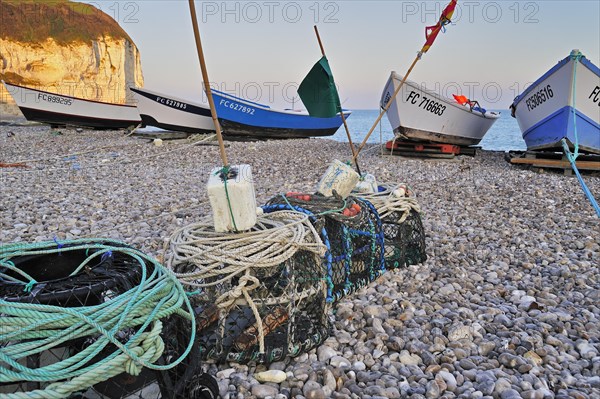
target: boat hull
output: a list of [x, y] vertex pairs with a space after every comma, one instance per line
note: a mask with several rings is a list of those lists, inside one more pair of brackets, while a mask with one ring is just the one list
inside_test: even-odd
[[208, 133], [216, 131], [211, 115], [209, 106], [194, 103], [174, 97], [145, 89], [135, 88], [130, 88], [134, 93], [138, 103], [138, 108], [142, 122], [146, 126], [154, 126], [162, 129], [190, 133]]
[[219, 118], [221, 125], [226, 136], [240, 138], [247, 137], [259, 139], [288, 139], [314, 137], [325, 137], [335, 134], [339, 127], [335, 127], [328, 129], [308, 129], [284, 128], [256, 127]]
[[[343, 122], [340, 114], [330, 118], [322, 118], [312, 117], [306, 113], [301, 112], [273, 110], [267, 106], [242, 99], [215, 90], [212, 92], [218, 116], [226, 135], [235, 136], [245, 136], [255, 138], [274, 138], [281, 139], [315, 137], [331, 136], [337, 131]], [[347, 119], [351, 113], [344, 110], [344, 115]]]
[[572, 148], [577, 140], [580, 151], [600, 154], [600, 70], [584, 57], [577, 64], [570, 55], [561, 61], [535, 82], [516, 98], [511, 107], [513, 114], [517, 120], [528, 149], [536, 151], [562, 151], [562, 139], [566, 139], [568, 145]]
[[[452, 100], [425, 89], [412, 81], [406, 80], [396, 97], [392, 102], [387, 112], [387, 116], [394, 131], [401, 138], [414, 141], [450, 144], [466, 146], [478, 144], [489, 129], [499, 117], [499, 113], [475, 109], [471, 111], [470, 107], [461, 105]], [[402, 80], [402, 77], [393, 71], [382, 93], [381, 106], [385, 106]]]
[[134, 127], [142, 123], [136, 106], [99, 102], [37, 90], [3, 82], [27, 120], [50, 124], [54, 126], [73, 126], [100, 129], [122, 129]]

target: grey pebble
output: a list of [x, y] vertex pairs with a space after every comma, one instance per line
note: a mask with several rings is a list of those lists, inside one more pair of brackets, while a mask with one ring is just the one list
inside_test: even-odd
[[[381, 182], [407, 182], [413, 189], [422, 208], [428, 259], [423, 263], [384, 273], [377, 281], [332, 305], [334, 325], [329, 339], [305, 354], [268, 365], [211, 364], [223, 398], [325, 398], [354, 399], [363, 397], [537, 399], [555, 398], [588, 399], [600, 397], [600, 280], [596, 271], [600, 254], [600, 221], [580, 193], [577, 180], [558, 173], [537, 173], [507, 164], [503, 154], [478, 150], [475, 157], [458, 156], [453, 160], [424, 161], [399, 157], [381, 157], [377, 145], [368, 145], [361, 163]], [[12, 172], [4, 175], [3, 194], [12, 201], [0, 203], [0, 242], [6, 243], [106, 236], [124, 241], [153, 256], [161, 255], [164, 242], [174, 230], [210, 213], [205, 187], [206, 175], [197, 171], [210, 170], [218, 158], [217, 148], [192, 146], [173, 157], [143, 158], [164, 151], [166, 147], [140, 146], [138, 140], [120, 133], [64, 130], [63, 135], [50, 137], [48, 127], [9, 127], [16, 136], [7, 138], [6, 127], [0, 125], [0, 146], [8, 159], [38, 159], [41, 147], [48, 157], [89, 151], [90, 141], [95, 146], [116, 145], [115, 149], [77, 156], [79, 171], [62, 167], [65, 162], [49, 160], [33, 163], [32, 173]], [[228, 154], [232, 162], [252, 164], [257, 202], [262, 204], [278, 193], [290, 191], [314, 192], [316, 183], [332, 159], [348, 159], [348, 145], [330, 140], [312, 139], [247, 143], [229, 142]], [[280, 384], [258, 384], [252, 377], [257, 370], [284, 370], [289, 378]], [[585, 180], [592, 192], [600, 192], [600, 179], [591, 177]], [[110, 167], [93, 167], [110, 158]], [[119, 163], [127, 159], [141, 159], [135, 163]], [[175, 211], [169, 218], [160, 214]], [[60, 199], [55, 193], [60, 184]]]

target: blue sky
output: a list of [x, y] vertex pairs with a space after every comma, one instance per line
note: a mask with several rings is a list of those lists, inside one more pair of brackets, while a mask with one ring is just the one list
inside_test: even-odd
[[[317, 24], [345, 107], [356, 109], [377, 109], [381, 91], [391, 70], [404, 74], [424, 42], [424, 26], [434, 24], [448, 1], [268, 1], [196, 1], [204, 50], [211, 82], [220, 89], [277, 107], [289, 107], [295, 96], [295, 89], [321, 54], [312, 26]], [[488, 107], [503, 109], [509, 106], [514, 96], [577, 47], [597, 66], [600, 59], [600, 1], [459, 1], [454, 22], [417, 64], [409, 78], [446, 95], [460, 92]], [[202, 80], [195, 47], [187, 0], [142, 0], [132, 1], [88, 1], [117, 20], [133, 39], [141, 52], [146, 88], [197, 100], [202, 100]]]

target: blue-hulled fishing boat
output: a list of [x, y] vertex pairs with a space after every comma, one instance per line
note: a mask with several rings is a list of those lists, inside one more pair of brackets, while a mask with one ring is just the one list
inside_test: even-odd
[[[235, 136], [259, 138], [301, 138], [319, 136], [329, 136], [334, 134], [343, 123], [340, 113], [332, 117], [327, 118], [313, 117], [306, 112], [291, 110], [278, 110], [272, 109], [268, 106], [250, 101], [213, 89], [212, 92], [218, 117], [224, 132], [228, 136]], [[345, 118], [349, 117], [352, 112], [344, 111]]]
[[517, 120], [527, 146], [528, 150], [541, 151], [551, 151], [562, 150], [561, 140], [565, 138], [568, 144], [572, 149], [577, 141], [580, 150], [586, 152], [600, 154], [600, 69], [577, 50], [573, 50], [570, 55], [562, 60], [532, 84], [522, 93], [516, 97], [511, 107], [512, 114]]

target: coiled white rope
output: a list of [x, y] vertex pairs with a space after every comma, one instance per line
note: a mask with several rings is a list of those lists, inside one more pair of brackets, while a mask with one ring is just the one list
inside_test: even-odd
[[[242, 275], [234, 288], [216, 298], [215, 305], [222, 311], [226, 312], [236, 304], [247, 303], [254, 315], [258, 327], [260, 352], [264, 352], [264, 335], [262, 321], [255, 302], [266, 303], [262, 298], [252, 298], [251, 292], [262, 285], [256, 276], [258, 269], [266, 269], [278, 266], [291, 258], [300, 250], [309, 252], [315, 255], [315, 263], [320, 262], [320, 257], [324, 256], [326, 249], [317, 232], [310, 222], [307, 215], [293, 211], [279, 211], [260, 216], [257, 223], [251, 231], [243, 233], [215, 233], [211, 219], [207, 218], [200, 222], [186, 226], [176, 231], [165, 245], [166, 266], [172, 270], [182, 284], [201, 289], [217, 285], [231, 280], [238, 275]], [[313, 289], [300, 294], [301, 298], [316, 294]], [[193, 270], [186, 272], [177, 272], [184, 264], [186, 269], [193, 265]], [[277, 303], [283, 303], [291, 299], [277, 298]]]
[[384, 184], [380, 186], [386, 189], [377, 193], [372, 193], [368, 194], [362, 193], [356, 195], [361, 198], [371, 202], [379, 214], [382, 220], [395, 212], [402, 214], [399, 220], [394, 221], [397, 223], [403, 223], [408, 217], [411, 211], [422, 212], [421, 208], [417, 200], [406, 185], [402, 184]]
[[[305, 250], [323, 256], [326, 249], [319, 236], [305, 214], [292, 211], [280, 211], [259, 217], [256, 225], [251, 231], [243, 233], [216, 233], [210, 218], [187, 226], [176, 231], [165, 245], [169, 250], [166, 260], [166, 266], [172, 270], [182, 284], [200, 288], [217, 285], [249, 270], [253, 269], [274, 267], [289, 259], [299, 250]], [[177, 265], [188, 264], [196, 266], [194, 271], [183, 273], [176, 272]], [[207, 282], [211, 277], [220, 277], [213, 281]]]

